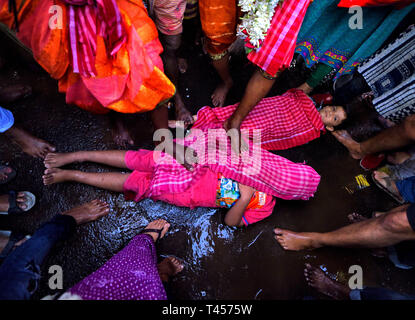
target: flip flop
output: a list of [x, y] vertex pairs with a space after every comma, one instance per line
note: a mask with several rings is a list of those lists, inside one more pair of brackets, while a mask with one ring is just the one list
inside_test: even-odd
[[26, 200], [27, 199], [25, 203], [27, 207], [25, 209], [21, 209], [18, 205], [17, 200], [17, 195], [18, 193], [14, 191], [9, 191], [9, 208], [7, 212], [0, 212], [0, 215], [6, 215], [10, 214], [11, 215], [16, 214], [20, 214], [28, 211], [32, 209], [36, 203], [36, 199], [35, 195], [27, 191], [23, 191], [22, 193], [26, 196]]
[[371, 170], [377, 168], [385, 158], [385, 156], [384, 154], [380, 154], [378, 155], [367, 155], [363, 158], [360, 161], [360, 166], [365, 170]]
[[400, 204], [404, 204], [406, 202], [400, 197], [399, 197], [392, 192], [384, 186], [378, 181], [376, 180], [374, 176], [374, 171], [371, 175], [373, 182], [382, 190], [390, 196], [396, 201]]
[[2, 180], [0, 180], [0, 184], [5, 184], [9, 182], [13, 179], [14, 179], [16, 175], [16, 171], [12, 168], [7, 166], [0, 165], [0, 172], [4, 171], [5, 169], [10, 168], [11, 170], [12, 171], [8, 173], [4, 173], [6, 174], [6, 178]]
[[144, 229], [139, 232], [139, 234], [153, 233], [157, 233], [158, 235], [156, 240], [154, 241], [157, 242], [160, 238], [161, 234], [163, 230], [163, 228], [159, 229]]
[[6, 231], [0, 230], [0, 235], [4, 236], [9, 238], [9, 239], [6, 245], [0, 253], [0, 263], [12, 252], [15, 247], [17, 243], [24, 239], [28, 240], [29, 238], [30, 240], [31, 236], [20, 232], [10, 231]]

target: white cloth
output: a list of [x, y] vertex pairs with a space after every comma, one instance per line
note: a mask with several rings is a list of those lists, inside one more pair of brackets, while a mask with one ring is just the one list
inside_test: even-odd
[[1, 107], [0, 108], [0, 133], [2, 133], [6, 131], [12, 127], [14, 123], [14, 118], [12, 112], [8, 110]]

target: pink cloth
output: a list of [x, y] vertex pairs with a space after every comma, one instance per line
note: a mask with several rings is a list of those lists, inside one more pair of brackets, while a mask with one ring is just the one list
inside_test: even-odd
[[73, 73], [79, 73], [83, 76], [88, 77], [96, 77], [95, 60], [97, 41], [97, 35], [103, 36], [105, 40], [108, 53], [112, 58], [126, 41], [127, 37], [118, 6], [115, 0], [63, 0], [69, 7], [68, 13], [70, 44], [73, 68]]
[[[240, 157], [233, 152], [227, 135], [223, 128], [221, 123], [212, 123], [202, 131], [198, 129], [192, 129], [191, 133], [183, 140], [177, 140], [178, 144], [183, 144], [194, 149], [198, 155], [198, 162], [191, 173], [167, 154], [159, 159], [151, 185], [150, 196], [156, 196], [166, 193], [173, 193], [182, 192], [202, 177], [208, 169], [213, 171], [233, 180], [270, 195], [287, 200], [299, 199], [307, 200], [315, 194], [321, 178], [314, 169], [304, 164], [294, 163], [284, 158], [267, 151], [249, 141], [249, 150]], [[209, 142], [209, 136], [211, 137], [214, 132], [217, 138], [226, 145], [219, 149], [215, 140]], [[254, 155], [248, 160], [247, 155]]]
[[[301, 90], [292, 89], [282, 95], [263, 99], [259, 102], [243, 121], [240, 129], [257, 129], [261, 130], [261, 147], [267, 150], [282, 150], [292, 148], [307, 143], [312, 140], [320, 137], [321, 132], [325, 128], [320, 115], [311, 99]], [[218, 108], [203, 107], [197, 114], [197, 120], [192, 127], [204, 130], [213, 124], [218, 125], [222, 125], [224, 121], [231, 116], [239, 104], [238, 103], [230, 106]]]
[[308, 6], [311, 1], [309, 0], [284, 0], [281, 8], [279, 4], [277, 6], [269, 29], [262, 45], [258, 51], [253, 50], [248, 55], [249, 60], [261, 68], [269, 74], [274, 76], [277, 72], [286, 68], [289, 66], [293, 57], [298, 34]]
[[[155, 152], [142, 149], [138, 151], [127, 151], [125, 158], [125, 162], [128, 168], [133, 171], [124, 184], [124, 192], [127, 199], [137, 201], [137, 202], [148, 196], [148, 192], [151, 184], [151, 178], [156, 167], [156, 162], [160, 155]], [[153, 200], [166, 202], [173, 205], [192, 208], [197, 207], [217, 207], [216, 200], [218, 174], [208, 169], [202, 177], [183, 192], [173, 193], [164, 193], [157, 196], [151, 196]], [[246, 210], [242, 218], [243, 224], [248, 225], [257, 222], [271, 215], [275, 205], [275, 199], [271, 196], [267, 195], [265, 204], [260, 208]]]

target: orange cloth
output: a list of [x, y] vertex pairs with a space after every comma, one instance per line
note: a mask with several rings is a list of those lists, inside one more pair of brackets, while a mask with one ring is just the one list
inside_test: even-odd
[[240, 11], [237, 5], [237, 0], [200, 0], [199, 3], [200, 18], [203, 31], [206, 37], [206, 50], [211, 55], [216, 55], [225, 52], [236, 39], [236, 28]]
[[[162, 49], [154, 23], [149, 17], [142, 1], [138, 0], [116, 0], [125, 24], [128, 39], [118, 52], [113, 60], [108, 57], [103, 39], [98, 36], [95, 65], [97, 72], [97, 76], [92, 78], [83, 77], [72, 72], [70, 57], [66, 6], [60, 0], [17, 0], [19, 27], [18, 38], [33, 51], [34, 58], [51, 76], [59, 81], [59, 92], [66, 92], [66, 102], [95, 113], [105, 113], [111, 110], [124, 113], [135, 113], [153, 110], [157, 105], [173, 96], [175, 92], [175, 87], [163, 72], [163, 65], [160, 56]], [[49, 29], [49, 21], [52, 16], [48, 9], [53, 5], [59, 5], [63, 11], [63, 29]], [[0, 0], [0, 21], [4, 23], [10, 28], [13, 24], [14, 18], [12, 14], [8, 12], [8, 0]], [[36, 25], [36, 32], [32, 31]]]

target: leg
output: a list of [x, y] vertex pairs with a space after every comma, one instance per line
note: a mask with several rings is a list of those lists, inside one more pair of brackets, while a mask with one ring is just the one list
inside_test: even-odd
[[123, 187], [125, 182], [130, 174], [116, 173], [92, 173], [84, 172], [73, 170], [64, 170], [55, 168], [45, 170], [45, 174], [43, 176], [43, 181], [45, 185], [49, 185], [62, 182], [71, 181], [89, 185], [107, 190], [118, 192], [123, 192]]
[[399, 211], [393, 211], [375, 218], [352, 224], [334, 231], [325, 233], [298, 233], [277, 228], [274, 231], [277, 240], [285, 250], [299, 250], [319, 248], [325, 246], [354, 247], [369, 248], [380, 248], [390, 246], [406, 240], [411, 240], [415, 239], [415, 233], [412, 227], [412, 217], [415, 211], [415, 206], [401, 206]]
[[8, 130], [4, 133], [8, 136], [17, 144], [21, 147], [22, 151], [34, 157], [44, 158], [47, 153], [55, 151], [55, 147], [45, 141], [34, 136], [22, 129], [13, 126]]
[[31, 238], [11, 252], [0, 267], [0, 299], [11, 299], [16, 300], [25, 299], [29, 299], [33, 292], [29, 292], [29, 282], [40, 279], [40, 266], [44, 259], [56, 242], [64, 240], [73, 234], [77, 224], [83, 223], [95, 220], [104, 215], [108, 214], [109, 210], [107, 204], [98, 200], [94, 200], [77, 208], [75, 208], [55, 217], [49, 222], [40, 227]]
[[125, 156], [128, 151], [122, 150], [110, 150], [108, 151], [83, 151], [64, 153], [49, 153], [46, 157], [44, 163], [46, 168], [56, 168], [61, 167], [68, 164], [76, 162], [93, 162], [107, 165], [120, 168], [127, 168], [125, 161]]
[[221, 78], [221, 82], [216, 88], [211, 96], [213, 105], [216, 107], [220, 107], [224, 106], [227, 94], [232, 87], [233, 86], [233, 82], [232, 78], [230, 74], [229, 63], [229, 52], [225, 51], [224, 55], [218, 59], [217, 59], [212, 56], [212, 64], [215, 69], [220, 77]]
[[163, 60], [166, 74], [176, 87], [176, 93], [174, 97], [176, 112], [176, 120], [184, 121], [188, 126], [192, 121], [191, 114], [186, 108], [181, 96], [178, 90], [179, 76], [178, 61], [177, 56], [177, 52], [180, 46], [181, 40], [181, 34], [173, 35], [169, 35], [161, 34], [160, 38], [163, 45], [164, 51], [162, 55]]
[[110, 121], [110, 125], [113, 137], [115, 143], [123, 147], [127, 147], [127, 144], [132, 145], [134, 145], [134, 140], [133, 140], [129, 131], [126, 127], [125, 122], [125, 115], [120, 114], [116, 112], [110, 112], [109, 115]]

